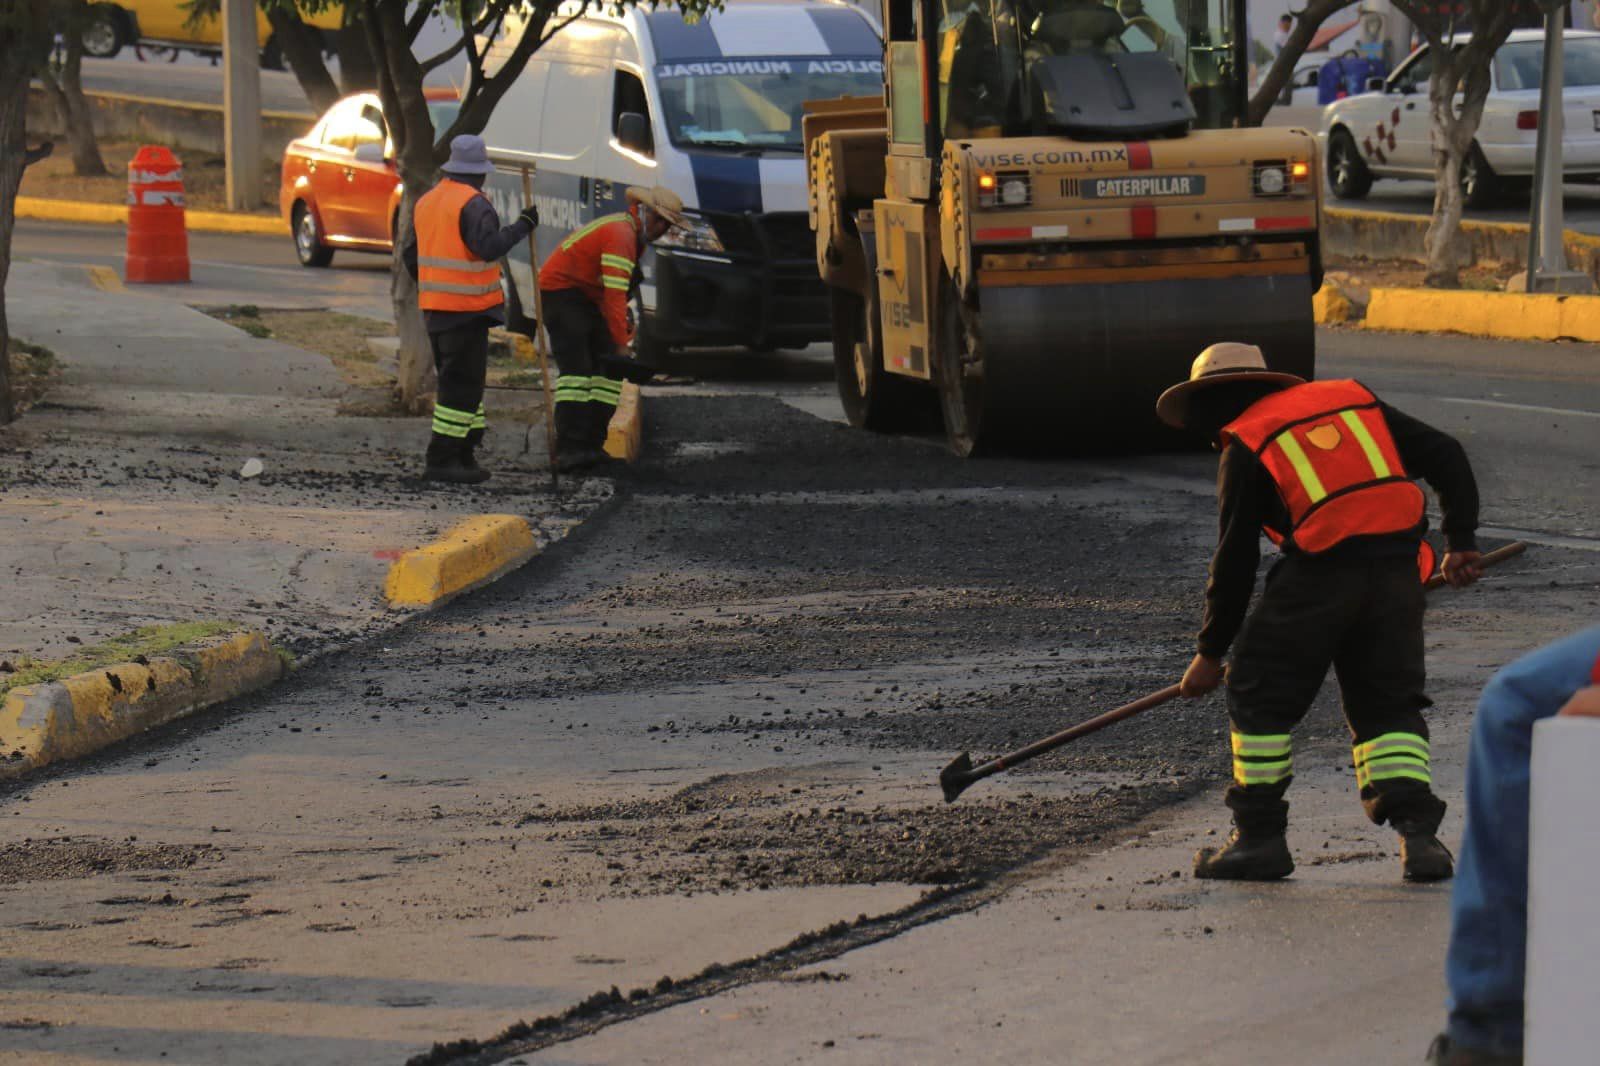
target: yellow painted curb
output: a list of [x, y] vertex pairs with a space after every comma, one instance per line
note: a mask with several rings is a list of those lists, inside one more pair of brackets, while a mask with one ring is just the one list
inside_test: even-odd
[[463, 520], [434, 543], [406, 553], [392, 563], [386, 579], [384, 593], [392, 607], [427, 607], [495, 578], [527, 561], [536, 552], [532, 530], [524, 518], [508, 515], [484, 515]]
[[1600, 296], [1498, 293], [1477, 291], [1381, 288], [1372, 290], [1364, 325], [1369, 329], [1427, 333], [1456, 333], [1500, 339], [1546, 341], [1566, 339], [1600, 343]]
[[1313, 297], [1313, 310], [1315, 323], [1323, 325], [1334, 325], [1346, 323], [1353, 317], [1354, 309], [1351, 301], [1334, 282], [1325, 281], [1322, 287]]
[[[223, 105], [200, 101], [188, 101], [155, 97], [149, 97], [117, 92], [96, 90], [85, 94], [92, 98], [177, 110], [191, 110], [224, 113]], [[294, 112], [270, 110], [261, 110], [263, 119], [274, 119], [294, 121], [306, 121], [308, 126], [316, 121], [317, 116], [308, 112]]]
[[[19, 196], [16, 200], [16, 217], [22, 219], [99, 224], [127, 224], [128, 208], [124, 205], [61, 200]], [[288, 226], [282, 219], [268, 216], [236, 214], [221, 212], [193, 210], [185, 212], [186, 228], [190, 231], [258, 235], [288, 236]]]
[[642, 450], [642, 405], [640, 388], [636, 383], [624, 383], [617, 408], [609, 424], [604, 450], [609, 456], [631, 463], [636, 461]]
[[58, 681], [12, 689], [0, 707], [0, 780], [61, 760], [82, 757], [140, 732], [263, 687], [281, 677], [285, 662], [267, 638], [260, 632], [242, 632], [211, 643], [136, 663], [115, 664]]

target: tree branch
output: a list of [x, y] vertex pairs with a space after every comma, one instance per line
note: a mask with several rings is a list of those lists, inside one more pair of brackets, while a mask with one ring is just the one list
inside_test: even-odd
[[1296, 13], [1296, 21], [1290, 36], [1259, 85], [1248, 106], [1247, 125], [1259, 126], [1293, 73], [1295, 66], [1303, 56], [1326, 20], [1338, 11], [1351, 6], [1357, 0], [1313, 0], [1303, 11]]

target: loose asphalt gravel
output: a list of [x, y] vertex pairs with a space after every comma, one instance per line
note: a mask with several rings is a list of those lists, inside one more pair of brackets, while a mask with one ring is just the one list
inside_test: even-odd
[[[203, 721], [180, 725], [60, 776], [253, 752], [305, 734], [350, 735], [377, 723], [407, 748], [390, 786], [441, 786], [370, 810], [337, 812], [341, 833], [368, 836], [335, 883], [384, 878], [337, 926], [379, 936], [400, 905], [413, 921], [444, 923], [561, 903], [831, 885], [912, 884], [930, 893], [892, 926], [840, 926], [803, 940], [809, 954], [772, 955], [765, 976], [898, 928], [970, 904], [1029, 865], [1101, 846], [1148, 813], [1224, 780], [1227, 768], [1226, 722], [1219, 700], [1173, 703], [1078, 742], [945, 805], [934, 782], [940, 765], [961, 750], [992, 756], [1174, 682], [1190, 656], [1213, 529], [1212, 504], [1202, 494], [1158, 491], [1106, 474], [1106, 463], [1017, 457], [961, 462], [928, 439], [876, 436], [808, 416], [772, 397], [659, 395], [647, 404], [649, 459], [620, 476], [615, 499], [535, 563], [469, 600], [311, 665], [278, 690]], [[244, 900], [274, 878], [306, 879], [329, 870], [277, 840], [259, 848], [211, 840], [170, 851], [93, 837], [0, 845], [0, 882], [78, 876], [91, 869], [186, 869], [206, 884], [253, 884], [230, 908], [239, 923], [278, 913]], [[451, 746], [514, 721], [526, 730], [528, 781], [521, 789], [485, 788], [472, 776], [418, 781], [415, 766], [427, 745]], [[650, 974], [631, 997], [618, 991], [509, 1033], [509, 1046], [685, 987]], [[1347, 760], [1335, 699], [1326, 690], [1301, 733], [1310, 748]], [[1214, 459], [1200, 452], [1162, 460], [1169, 474], [1205, 476]], [[437, 1049], [427, 1061], [491, 1061], [471, 1042]], [[610, 763], [656, 772], [654, 782], [604, 777]], [[699, 979], [704, 989], [733, 978], [721, 965]], [[185, 898], [182, 872], [163, 891]]]

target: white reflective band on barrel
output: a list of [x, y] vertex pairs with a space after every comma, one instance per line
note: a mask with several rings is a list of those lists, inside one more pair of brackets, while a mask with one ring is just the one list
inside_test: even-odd
[[129, 173], [130, 184], [149, 184], [167, 182], [181, 182], [183, 178], [183, 170], [179, 168], [173, 171], [161, 173], [134, 170]]
[[130, 190], [127, 200], [128, 205], [143, 206], [185, 206], [185, 193], [174, 191], [159, 191], [145, 190], [137, 192]]

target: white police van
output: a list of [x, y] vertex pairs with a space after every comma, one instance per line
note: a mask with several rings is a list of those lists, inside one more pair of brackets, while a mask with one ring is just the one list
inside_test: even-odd
[[[835, 0], [738, 0], [692, 24], [675, 10], [635, 8], [619, 14], [594, 11], [564, 26], [532, 56], [524, 73], [498, 106], [484, 136], [496, 155], [529, 157], [536, 163], [535, 198], [541, 218], [538, 240], [541, 257], [590, 219], [625, 209], [624, 190], [630, 185], [665, 185], [682, 196], [693, 226], [670, 234], [643, 258], [636, 306], [641, 355], [682, 346], [744, 345], [757, 349], [802, 346], [829, 338], [827, 297], [817, 272], [807, 212], [807, 180], [800, 125], [805, 100], [882, 93], [882, 44], [874, 25], [858, 8]], [[513, 216], [523, 202], [519, 177], [499, 172], [486, 187], [503, 217]], [[520, 291], [531, 294], [525, 248], [511, 263]]]

